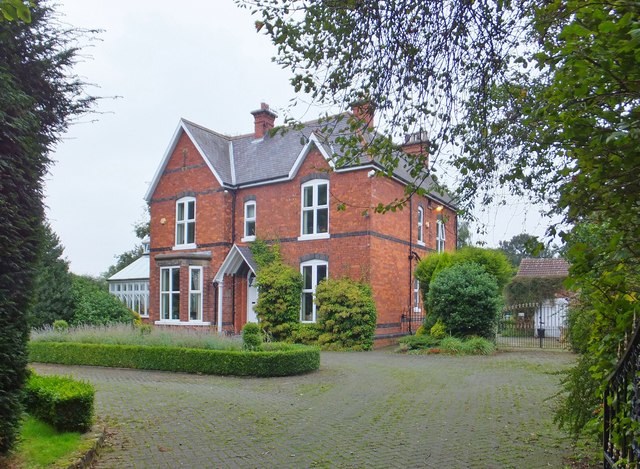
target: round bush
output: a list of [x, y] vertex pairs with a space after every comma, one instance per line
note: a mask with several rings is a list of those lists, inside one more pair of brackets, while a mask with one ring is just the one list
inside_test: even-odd
[[246, 323], [243, 328], [242, 331], [243, 348], [247, 350], [258, 350], [262, 343], [262, 337], [260, 328], [258, 324], [252, 323]]
[[317, 343], [327, 349], [369, 350], [373, 347], [373, 337], [375, 333], [377, 314], [370, 286], [355, 282], [347, 278], [341, 279], [326, 279], [317, 286], [316, 295], [318, 322], [321, 332]]
[[494, 277], [486, 272], [482, 266], [472, 263], [454, 265], [442, 271], [431, 284], [428, 300], [432, 313], [441, 318], [450, 333], [455, 336], [460, 337], [475, 335], [494, 340], [498, 314], [501, 304], [501, 297]]

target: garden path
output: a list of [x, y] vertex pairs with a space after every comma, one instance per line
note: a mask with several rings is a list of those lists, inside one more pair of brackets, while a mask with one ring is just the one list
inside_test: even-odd
[[454, 357], [437, 355], [421, 356], [396, 355], [385, 350], [365, 353], [323, 353], [319, 372], [295, 377], [261, 379], [194, 375], [163, 372], [37, 364], [33, 367], [42, 374], [69, 374], [96, 384], [96, 410], [113, 432], [108, 446], [102, 453], [96, 468], [268, 468], [272, 467], [401, 468], [561, 468], [570, 450], [570, 440], [553, 426], [550, 396], [557, 392], [559, 376], [551, 374], [570, 365], [575, 357], [568, 353], [533, 351], [500, 353], [493, 356]]

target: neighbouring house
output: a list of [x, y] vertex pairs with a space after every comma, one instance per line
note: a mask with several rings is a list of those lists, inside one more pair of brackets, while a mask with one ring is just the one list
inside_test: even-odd
[[[269, 132], [275, 125], [276, 114], [264, 103], [254, 112], [254, 132], [239, 136], [224, 135], [183, 119], [179, 123], [145, 197], [150, 207], [149, 306], [146, 321], [159, 325], [209, 327], [218, 332], [238, 333], [246, 322], [257, 322], [253, 307], [259, 293], [255, 284], [256, 266], [249, 246], [256, 238], [279, 241], [282, 260], [300, 269], [304, 283], [300, 322], [316, 322], [316, 307], [312, 300], [317, 284], [326, 277], [348, 277], [371, 285], [378, 312], [376, 339], [378, 345], [417, 328], [423, 319], [418, 283], [412, 275], [416, 261], [432, 252], [455, 249], [457, 236], [456, 208], [448, 195], [435, 192], [433, 180], [416, 181], [402, 164], [391, 177], [376, 175], [381, 166], [373, 160], [364, 157], [343, 167], [335, 167], [334, 158], [340, 151], [339, 137], [354, 137], [347, 121], [358, 118], [373, 127], [373, 114], [367, 105], [354, 106], [351, 111], [334, 118], [332, 134], [325, 136], [326, 121], [312, 121], [283, 132]], [[428, 196], [413, 195], [403, 209], [383, 214], [375, 213], [372, 207], [402, 199], [408, 183], [419, 184], [427, 190]], [[403, 152], [420, 155], [426, 134], [407, 136]]]
[[149, 246], [150, 242], [149, 237], [145, 237], [142, 241], [143, 255], [130, 264], [107, 279], [109, 292], [117, 297], [132, 310], [136, 312], [142, 317], [149, 317], [149, 279], [150, 265]]
[[516, 276], [516, 281], [526, 279], [534, 280], [530, 288], [538, 288], [543, 296], [538, 302], [537, 308], [533, 315], [535, 336], [550, 337], [563, 339], [566, 329], [566, 320], [569, 301], [569, 294], [560, 283], [567, 278], [569, 273], [569, 265], [567, 261], [561, 258], [523, 258]]

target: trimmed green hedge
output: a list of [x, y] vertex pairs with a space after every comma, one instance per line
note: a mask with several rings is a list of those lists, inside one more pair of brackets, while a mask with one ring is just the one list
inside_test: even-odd
[[62, 342], [29, 342], [29, 360], [34, 362], [131, 368], [207, 374], [266, 377], [295, 375], [318, 370], [320, 363], [320, 354], [318, 348], [291, 344], [277, 344], [278, 349], [261, 351], [244, 351], [214, 350], [156, 346], [140, 346]]
[[25, 386], [25, 407], [30, 414], [54, 426], [59, 431], [74, 431], [85, 432], [89, 430], [92, 424], [95, 389], [91, 384], [73, 379], [69, 377], [55, 376], [43, 376], [31, 374]]

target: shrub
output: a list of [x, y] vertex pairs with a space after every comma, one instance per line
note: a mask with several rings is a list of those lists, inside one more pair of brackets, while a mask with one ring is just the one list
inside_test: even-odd
[[67, 331], [69, 328], [69, 324], [64, 320], [57, 320], [53, 322], [53, 328], [55, 331], [62, 332]]
[[587, 353], [593, 329], [593, 325], [596, 320], [596, 314], [594, 310], [576, 300], [569, 307], [567, 316], [568, 336], [568, 340], [572, 351], [579, 353]]
[[243, 328], [242, 331], [243, 348], [246, 350], [259, 350], [261, 346], [262, 342], [262, 337], [260, 328], [258, 324], [252, 323], [246, 323]]
[[441, 319], [438, 319], [436, 323], [431, 327], [430, 331], [430, 335], [436, 339], [441, 339], [445, 337], [446, 335], [446, 329], [444, 324]]
[[73, 275], [72, 282], [72, 294], [74, 302], [74, 313], [71, 325], [87, 324], [100, 325], [114, 323], [133, 323], [137, 316], [119, 300], [96, 282], [90, 278]]
[[321, 332], [319, 325], [314, 323], [300, 323], [293, 326], [290, 333], [288, 340], [293, 343], [297, 343], [311, 345], [317, 345], [319, 336]]
[[481, 266], [472, 263], [454, 265], [441, 272], [431, 285], [428, 300], [432, 313], [441, 318], [452, 335], [459, 337], [475, 335], [491, 339], [495, 338], [495, 331], [501, 300], [496, 282]]
[[434, 253], [427, 256], [418, 263], [416, 268], [415, 275], [420, 283], [420, 287], [425, 303], [428, 296], [429, 288], [431, 281], [436, 277], [438, 273], [451, 265], [452, 261], [452, 255], [447, 252], [443, 252], [439, 253]]
[[272, 336], [274, 340], [286, 339], [290, 333], [292, 325], [299, 321], [302, 286], [302, 278], [300, 273], [291, 267], [279, 261], [275, 261], [257, 270], [256, 281], [260, 292], [255, 309], [261, 324], [265, 331]]
[[421, 336], [426, 335], [429, 333], [429, 329], [426, 328], [424, 322], [422, 325], [417, 328], [415, 335], [417, 336]]
[[440, 341], [439, 348], [443, 351], [454, 354], [458, 354], [464, 352], [464, 345], [463, 340], [457, 337], [446, 337]]
[[377, 315], [375, 304], [370, 287], [346, 278], [340, 279], [326, 279], [317, 286], [316, 293], [317, 314], [319, 327], [322, 332], [318, 339], [319, 345], [331, 349], [370, 350], [373, 346], [373, 337], [375, 332]]
[[52, 425], [59, 431], [74, 431], [85, 432], [91, 427], [93, 415], [93, 409], [95, 390], [91, 384], [75, 380], [69, 377], [53, 376], [42, 376], [32, 373], [28, 379], [25, 388], [25, 407], [30, 414]]
[[29, 343], [29, 357], [32, 362], [52, 363], [114, 367], [223, 375], [250, 376], [264, 377], [273, 376], [287, 376], [318, 370], [320, 363], [320, 354], [317, 348], [297, 344], [267, 343], [263, 344], [263, 351], [220, 350], [185, 348], [164, 346], [145, 346], [84, 343], [62, 343], [37, 341]]
[[462, 351], [466, 354], [479, 355], [489, 355], [495, 352], [496, 347], [494, 343], [486, 339], [479, 337], [473, 337], [463, 342], [463, 347]]
[[514, 275], [514, 269], [505, 254], [501, 251], [497, 249], [490, 249], [468, 246], [455, 252], [452, 258], [452, 265], [474, 263], [480, 266], [490, 275], [495, 279], [500, 293]]
[[428, 301], [428, 297], [432, 282], [437, 278], [442, 271], [454, 265], [463, 264], [474, 263], [483, 267], [485, 271], [495, 279], [500, 292], [513, 276], [513, 268], [502, 251], [495, 249], [489, 249], [467, 246], [451, 254], [446, 252], [431, 254], [419, 262], [416, 268], [415, 275], [420, 282], [420, 287], [427, 307], [426, 310], [430, 313]]

